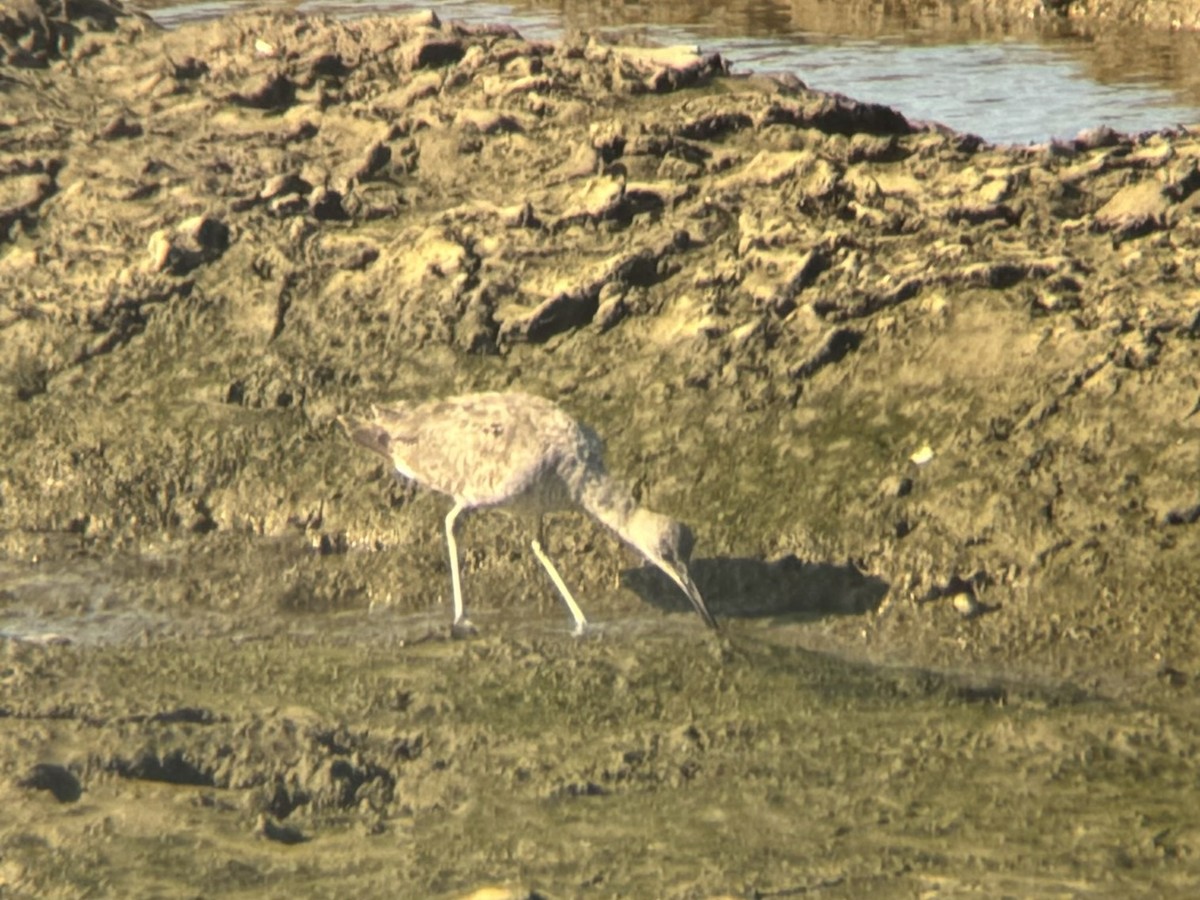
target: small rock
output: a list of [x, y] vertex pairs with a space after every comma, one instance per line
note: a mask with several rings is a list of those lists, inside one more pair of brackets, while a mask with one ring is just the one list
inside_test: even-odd
[[544, 75], [531, 75], [498, 85], [494, 87], [494, 95], [500, 97], [507, 97], [517, 94], [549, 91], [553, 86], [552, 79]]
[[297, 828], [278, 824], [270, 817], [264, 813], [259, 815], [255, 827], [255, 833], [267, 839], [288, 845], [293, 845], [306, 842], [310, 839]]
[[857, 133], [850, 139], [850, 145], [847, 155], [847, 161], [851, 163], [890, 160], [896, 156], [899, 143], [896, 134], [880, 135], [874, 135], [863, 133]]
[[308, 201], [304, 195], [296, 194], [288, 194], [274, 197], [268, 204], [267, 208], [272, 215], [282, 218], [301, 214], [309, 208]]
[[625, 186], [625, 198], [632, 208], [633, 213], [644, 211], [657, 211], [665, 208], [674, 209], [682, 202], [690, 198], [696, 192], [693, 185], [680, 185], [670, 181], [638, 182], [628, 181]]
[[625, 184], [621, 181], [606, 179], [599, 179], [588, 182], [582, 190], [575, 197], [575, 209], [567, 211], [562, 218], [569, 220], [577, 218], [599, 220], [616, 216], [624, 201]]
[[599, 294], [598, 306], [593, 320], [602, 332], [607, 331], [624, 319], [628, 312], [628, 307], [625, 301], [626, 289], [622, 286], [611, 282], [604, 285]]
[[1122, 135], [1115, 131], [1111, 127], [1103, 125], [1098, 127], [1081, 131], [1074, 140], [1074, 145], [1077, 150], [1088, 150], [1114, 146], [1122, 142]]
[[362, 181], [374, 176], [384, 169], [390, 163], [392, 156], [391, 148], [385, 143], [377, 141], [369, 147], [361, 164], [353, 171], [352, 178], [356, 181]]
[[511, 228], [528, 228], [537, 227], [538, 219], [532, 205], [529, 201], [509, 207], [501, 207], [496, 210], [502, 225]]
[[1165, 226], [1171, 203], [1163, 184], [1153, 179], [1149, 179], [1122, 188], [1096, 213], [1094, 221], [1095, 230], [1114, 232], [1117, 237], [1123, 239], [1141, 235]]
[[21, 642], [38, 646], [48, 647], [51, 646], [68, 646], [72, 644], [71, 638], [65, 635], [55, 632], [39, 632], [22, 635], [18, 638]]
[[920, 466], [924, 466], [933, 460], [935, 453], [929, 444], [924, 444], [909, 457], [910, 461], [914, 464]]
[[536, 895], [527, 890], [498, 886], [483, 886], [460, 896], [459, 900], [532, 900]]
[[644, 75], [643, 80], [646, 89], [659, 93], [675, 90], [713, 75], [727, 71], [727, 63], [717, 54], [702, 54], [696, 46], [673, 46], [656, 48], [634, 47], [615, 47], [607, 48], [619, 62], [630, 64]]
[[51, 174], [39, 173], [19, 176], [5, 179], [0, 185], [0, 227], [0, 234], [6, 229], [11, 221], [33, 216], [44, 201], [58, 189]]
[[270, 200], [280, 196], [292, 194], [310, 194], [313, 186], [302, 178], [299, 174], [293, 172], [276, 175], [268, 179], [259, 193], [259, 198], [263, 200]]
[[104, 140], [139, 137], [143, 134], [143, 128], [138, 122], [129, 120], [122, 114], [118, 114], [112, 119], [99, 131], [98, 136]]
[[800, 359], [789, 367], [788, 372], [789, 376], [795, 379], [805, 379], [810, 378], [823, 368], [840, 361], [861, 344], [862, 334], [854, 329], [842, 326], [829, 328], [809, 339], [800, 354]]
[[457, 65], [458, 72], [454, 74], [454, 81], [461, 84], [469, 80], [472, 73], [479, 69], [489, 61], [488, 53], [482, 46], [475, 44], [468, 47]]
[[278, 110], [287, 108], [295, 101], [296, 85], [284, 74], [276, 72], [265, 76], [254, 82], [244, 91], [235, 92], [227, 96], [227, 100], [236, 104], [260, 110]]
[[512, 116], [490, 110], [478, 109], [461, 109], [455, 116], [454, 125], [461, 127], [470, 127], [485, 135], [501, 133], [519, 132], [524, 130], [518, 121]]
[[717, 183], [720, 188], [737, 190], [748, 186], [775, 187], [792, 178], [798, 173], [814, 165], [817, 159], [814, 154], [808, 151], [778, 151], [762, 150], [741, 169]]
[[1164, 664], [1157, 671], [1157, 677], [1166, 684], [1172, 687], [1184, 687], [1188, 682], [1188, 676], [1183, 672], [1171, 666]]
[[[828, 259], [822, 250], [814, 248], [802, 254], [789, 250], [746, 251], [743, 255], [752, 269], [742, 281], [742, 287], [754, 300], [757, 306], [769, 308], [780, 317], [790, 315], [797, 307], [797, 296], [814, 281], [829, 265]], [[850, 347], [832, 346], [828, 349], [841, 351], [840, 359]], [[820, 347], [806, 348], [805, 356], [817, 353]], [[818, 363], [817, 368], [837, 359], [823, 359]], [[801, 372], [801, 376], [806, 377], [811, 372]], [[838, 341], [845, 340], [847, 336], [843, 335]]]
[[557, 293], [544, 300], [533, 309], [504, 320], [500, 333], [502, 338], [512, 341], [523, 340], [532, 343], [543, 343], [559, 333], [587, 325], [594, 319], [598, 304], [597, 297], [599, 290], [593, 292], [588, 285]]
[[167, 269], [170, 264], [173, 249], [168, 232], [164, 229], [159, 229], [152, 234], [149, 240], [147, 249], [149, 258], [148, 267], [150, 271], [159, 272]]
[[443, 73], [435, 71], [416, 74], [406, 87], [388, 93], [375, 100], [376, 105], [398, 111], [405, 110], [414, 103], [427, 97], [435, 96], [441, 90], [443, 79]]
[[458, 900], [540, 900], [541, 895], [522, 888], [508, 888], [494, 884], [489, 884], [485, 887], [476, 888], [470, 892], [461, 896]]
[[417, 30], [424, 29], [436, 31], [441, 28], [441, 21], [432, 9], [424, 9], [406, 16], [398, 16], [393, 20], [395, 24], [409, 30]]
[[221, 256], [230, 244], [230, 229], [221, 220], [208, 214], [203, 214], [183, 220], [172, 230], [161, 229], [154, 232], [148, 240], [147, 251], [148, 256], [147, 267], [152, 272], [168, 271], [176, 275], [184, 274], [198, 266]]
[[914, 485], [913, 480], [906, 476], [891, 475], [881, 480], [878, 490], [879, 495], [888, 498], [897, 498], [906, 496], [911, 493]]
[[230, 241], [230, 229], [223, 221], [207, 213], [182, 220], [176, 227], [176, 234], [184, 241], [190, 244], [204, 255], [206, 259], [212, 259], [224, 252], [228, 248]]
[[1006, 199], [1012, 192], [1012, 179], [1006, 175], [985, 182], [977, 191], [979, 199], [986, 205], [992, 205], [997, 204]]

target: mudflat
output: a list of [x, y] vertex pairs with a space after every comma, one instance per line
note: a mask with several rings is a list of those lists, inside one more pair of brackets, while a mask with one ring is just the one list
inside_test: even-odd
[[[721, 57], [687, 48], [617, 47], [589, 35], [538, 44], [504, 28], [468, 30], [427, 15], [347, 21], [287, 14], [243, 15], [169, 31], [103, 0], [60, 7], [21, 0], [0, 14], [0, 896], [946, 896], [1187, 896], [1200, 878], [1200, 628], [1200, 128], [1127, 137], [1102, 129], [1044, 147], [1004, 148], [788, 80], [731, 73]], [[465, 597], [481, 636], [451, 641], [443, 498], [411, 486], [350, 444], [335, 418], [379, 402], [513, 388], [550, 397], [607, 439], [609, 466], [650, 507], [688, 522], [697, 537], [691, 572], [723, 629], [710, 633], [674, 586], [592, 521], [563, 515], [548, 522], [547, 546], [596, 628], [577, 640], [518, 523], [492, 511], [471, 517], [461, 538]]]

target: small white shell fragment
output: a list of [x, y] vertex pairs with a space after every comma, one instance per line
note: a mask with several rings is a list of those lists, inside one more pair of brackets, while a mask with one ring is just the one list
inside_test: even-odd
[[982, 610], [982, 606], [972, 593], [960, 593], [954, 595], [951, 601], [956, 611], [960, 613], [964, 618], [969, 618], [979, 614]]
[[915, 464], [920, 466], [928, 463], [934, 458], [935, 454], [933, 449], [928, 444], [924, 444], [909, 457], [910, 461]]
[[262, 56], [269, 57], [273, 57], [277, 55], [277, 50], [275, 46], [270, 43], [257, 37], [254, 42], [254, 46], [257, 53]]
[[16, 640], [29, 644], [46, 647], [53, 646], [65, 646], [69, 645], [73, 642], [68, 636], [54, 632], [42, 632], [16, 636]]

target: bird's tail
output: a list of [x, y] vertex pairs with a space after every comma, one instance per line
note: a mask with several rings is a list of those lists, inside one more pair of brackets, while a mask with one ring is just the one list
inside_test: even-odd
[[339, 416], [337, 420], [350, 438], [356, 443], [390, 461], [391, 457], [390, 444], [388, 432], [380, 425], [350, 416]]

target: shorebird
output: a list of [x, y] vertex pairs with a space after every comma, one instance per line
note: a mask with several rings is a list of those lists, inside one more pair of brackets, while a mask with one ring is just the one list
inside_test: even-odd
[[530, 546], [572, 614], [575, 634], [582, 634], [588, 624], [576, 600], [541, 545], [543, 513], [566, 509], [581, 509], [612, 530], [676, 583], [708, 626], [717, 627], [687, 569], [693, 538], [686, 525], [637, 506], [631, 494], [608, 475], [603, 460], [603, 445], [597, 434], [547, 399], [519, 392], [493, 392], [462, 395], [423, 403], [372, 407], [371, 419], [338, 418], [350, 439], [387, 460], [399, 475], [453, 498], [454, 504], [444, 522], [451, 571], [454, 607], [453, 635], [467, 634], [475, 631], [465, 615], [459, 565], [457, 534], [461, 513], [496, 506], [535, 520], [536, 534]]

